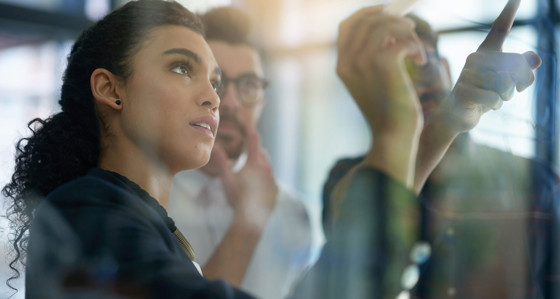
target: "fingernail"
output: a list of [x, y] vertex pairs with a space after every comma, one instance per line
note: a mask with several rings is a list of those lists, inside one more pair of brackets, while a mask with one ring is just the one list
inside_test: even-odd
[[523, 54], [523, 55], [529, 65], [532, 69], [538, 68], [542, 63], [542, 61], [541, 59], [536, 53], [532, 52], [527, 52]]

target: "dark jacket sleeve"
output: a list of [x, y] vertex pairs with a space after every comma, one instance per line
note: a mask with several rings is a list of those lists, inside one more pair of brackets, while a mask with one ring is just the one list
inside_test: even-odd
[[325, 228], [330, 227], [331, 209], [331, 201], [330, 203], [331, 196], [335, 187], [350, 170], [364, 159], [364, 156], [353, 158], [346, 158], [338, 160], [335, 164], [331, 169], [324, 185], [323, 184], [322, 200], [322, 204], [323, 208], [322, 213], [322, 223]]
[[363, 168], [357, 171], [353, 177], [343, 198], [337, 219], [329, 234], [327, 243], [317, 264], [292, 293], [294, 298], [395, 298], [400, 291], [400, 280], [402, 272], [409, 263], [408, 254], [416, 233], [417, 201], [415, 195], [402, 185], [384, 174], [374, 169]]

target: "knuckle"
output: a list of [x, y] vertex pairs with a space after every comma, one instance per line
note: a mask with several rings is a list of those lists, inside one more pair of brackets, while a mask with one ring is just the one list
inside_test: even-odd
[[473, 64], [477, 64], [479, 62], [482, 55], [480, 52], [476, 52], [472, 53], [467, 56], [466, 63], [468, 65]]

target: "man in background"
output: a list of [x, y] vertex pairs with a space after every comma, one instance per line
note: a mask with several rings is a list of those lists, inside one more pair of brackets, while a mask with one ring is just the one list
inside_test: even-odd
[[[416, 288], [417, 295], [421, 298], [542, 298], [551, 298], [557, 296], [554, 291], [558, 286], [558, 261], [556, 257], [559, 219], [558, 202], [559, 178], [550, 167], [534, 160], [526, 159], [483, 145], [475, 143], [466, 132], [457, 137], [438, 166], [430, 176], [421, 193], [421, 219], [420, 238], [431, 244], [432, 252], [431, 257], [421, 268], [421, 278]], [[424, 117], [427, 122], [449, 99], [452, 86], [447, 60], [439, 55], [437, 47], [438, 37], [428, 23], [415, 16], [409, 16], [416, 24], [415, 30], [425, 47], [427, 63], [421, 67], [411, 62], [408, 69], [422, 106]], [[331, 197], [334, 187], [349, 170], [362, 161], [363, 157], [339, 160], [331, 171], [323, 193], [324, 212], [323, 217], [326, 229], [331, 225]], [[503, 90], [500, 96], [507, 100], [515, 90]]]
[[212, 9], [201, 17], [207, 28], [207, 40], [222, 71], [222, 84], [217, 91], [220, 97], [220, 120], [216, 144], [209, 163], [203, 169], [182, 172], [176, 176], [171, 193], [169, 213], [194, 248], [196, 261], [201, 265], [204, 276], [210, 279], [221, 278], [259, 297], [266, 298], [282, 298], [286, 296], [294, 283], [314, 262], [319, 252], [323, 237], [319, 219], [313, 219], [302, 201], [276, 182], [266, 151], [261, 148], [257, 125], [265, 105], [264, 92], [267, 85], [259, 52], [248, 38], [250, 24], [246, 15], [232, 6]]

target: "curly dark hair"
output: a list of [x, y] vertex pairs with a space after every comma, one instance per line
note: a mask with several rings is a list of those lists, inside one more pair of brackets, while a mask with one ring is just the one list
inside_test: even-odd
[[8, 202], [6, 216], [10, 223], [12, 248], [14, 259], [8, 264], [15, 273], [5, 282], [9, 287], [17, 292], [11, 281], [20, 277], [20, 266], [25, 266], [29, 230], [33, 217], [34, 210], [44, 197], [60, 185], [86, 174], [88, 170], [98, 165], [100, 154], [102, 150], [100, 137], [105, 127], [96, 110], [90, 86], [90, 77], [95, 69], [104, 68], [126, 81], [132, 73], [131, 57], [136, 53], [153, 28], [164, 25], [175, 25], [184, 26], [204, 36], [202, 23], [198, 17], [178, 3], [155, 0], [132, 1], [112, 12], [83, 32], [75, 42], [68, 57], [68, 64], [64, 74], [60, 100], [61, 112], [46, 119], [33, 119], [28, 125], [32, 133], [30, 137], [22, 138], [16, 145], [15, 169], [10, 182], [2, 188], [2, 193]]

